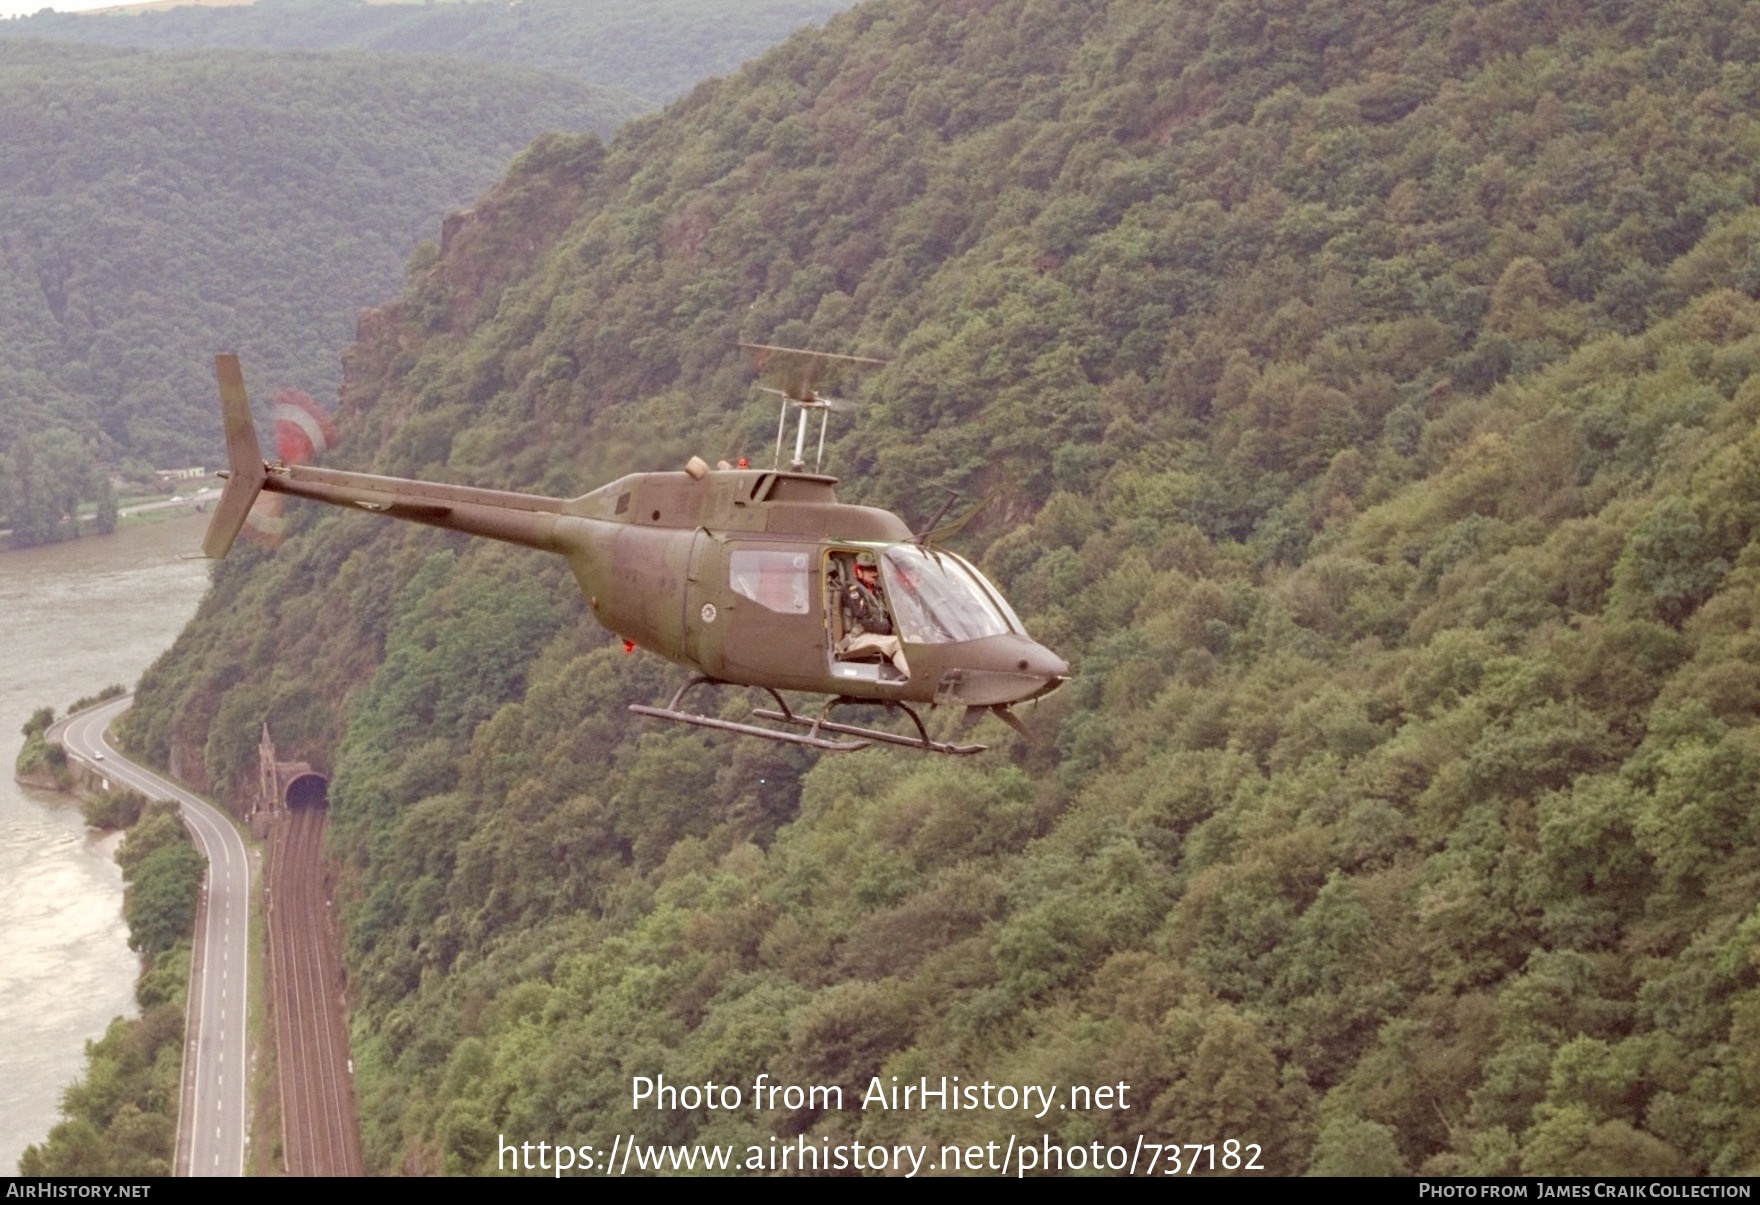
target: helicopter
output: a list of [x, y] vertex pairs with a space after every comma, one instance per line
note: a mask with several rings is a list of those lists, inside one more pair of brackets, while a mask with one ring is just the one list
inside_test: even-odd
[[[263, 459], [237, 355], [215, 357], [229, 469], [202, 547], [207, 558], [225, 557], [260, 493], [307, 499], [512, 543], [565, 556], [596, 621], [623, 640], [626, 652], [648, 649], [692, 672], [666, 706], [630, 705], [643, 716], [828, 751], [849, 752], [880, 743], [951, 755], [977, 754], [985, 745], [931, 739], [918, 706], [964, 707], [967, 723], [989, 713], [1029, 736], [1013, 706], [1053, 692], [1069, 678], [1069, 663], [1032, 639], [1000, 591], [970, 561], [942, 549], [887, 510], [838, 502], [834, 478], [820, 472], [828, 414], [845, 406], [814, 388], [826, 371], [881, 361], [744, 343], [760, 365], [785, 369], [782, 388], [759, 386], [782, 397], [775, 463], [769, 470], [691, 458], [683, 471], [632, 473], [573, 499], [395, 478]], [[685, 708], [691, 691], [724, 686], [760, 688], [776, 705], [753, 709], [749, 723]], [[909, 717], [914, 735], [837, 721], [836, 710], [876, 704]], [[829, 696], [814, 716], [788, 706], [782, 690]], [[819, 459], [810, 473], [804, 461], [810, 414], [820, 414]], [[789, 408], [798, 411], [793, 460], [780, 467]]]

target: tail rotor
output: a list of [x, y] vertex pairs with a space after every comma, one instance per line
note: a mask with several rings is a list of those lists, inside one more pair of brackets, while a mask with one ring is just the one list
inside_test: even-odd
[[[203, 543], [203, 555], [216, 559], [224, 557], [241, 531], [252, 540], [274, 548], [282, 541], [285, 527], [280, 493], [262, 494], [269, 467], [263, 459], [237, 355], [216, 356], [216, 371], [230, 468], [220, 474], [227, 482]], [[285, 388], [277, 392], [271, 411], [277, 451], [282, 465], [293, 466], [307, 464], [335, 443], [337, 435], [330, 418], [308, 394]]]

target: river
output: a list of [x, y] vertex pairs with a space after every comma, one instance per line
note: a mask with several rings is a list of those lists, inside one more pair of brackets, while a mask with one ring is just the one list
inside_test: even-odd
[[67, 797], [22, 788], [12, 779], [13, 765], [23, 742], [21, 728], [35, 708], [49, 704], [60, 716], [71, 702], [116, 682], [131, 686], [191, 618], [207, 586], [207, 562], [179, 558], [198, 549], [206, 518], [196, 516], [137, 526], [45, 548], [0, 553], [0, 909], [0, 1176], [13, 1174], [25, 1146], [42, 1141], [58, 1119], [62, 1090], [85, 1073], [85, 1041], [99, 1037], [114, 1017], [137, 1015], [132, 990], [140, 965], [127, 946], [120, 871], [111, 858], [117, 838], [98, 839], [84, 827], [77, 804]]

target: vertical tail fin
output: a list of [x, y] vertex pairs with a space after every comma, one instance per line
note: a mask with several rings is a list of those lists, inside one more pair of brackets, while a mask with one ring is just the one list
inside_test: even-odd
[[203, 544], [204, 556], [220, 559], [226, 555], [243, 524], [266, 478], [264, 465], [251, 414], [240, 365], [236, 355], [218, 355], [216, 359], [216, 370], [230, 469], [221, 499], [215, 511]]

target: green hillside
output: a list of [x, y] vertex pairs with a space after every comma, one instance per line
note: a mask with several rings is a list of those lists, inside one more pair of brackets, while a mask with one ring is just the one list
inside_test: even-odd
[[850, 6], [847, 0], [741, 0], [736, 6], [715, 0], [522, 0], [516, 4], [490, 2], [373, 4], [360, 0], [256, 0], [252, 4], [220, 8], [189, 6], [150, 12], [59, 13], [48, 10], [0, 23], [0, 35], [153, 49], [246, 48], [325, 51], [342, 50], [446, 55], [542, 70], [582, 82], [617, 88], [654, 105], [681, 95], [706, 76], [727, 74], [800, 28]]
[[395, 289], [410, 250], [496, 177], [519, 148], [546, 130], [609, 131], [638, 108], [627, 96], [519, 69], [400, 56], [280, 54], [244, 51], [157, 54], [21, 42], [0, 42], [0, 411], [0, 523], [31, 543], [71, 531], [61, 520], [80, 498], [98, 498], [117, 464], [146, 469], [213, 462], [218, 441], [210, 423], [214, 350], [249, 346], [262, 380], [333, 397], [341, 376], [336, 352], [352, 336], [357, 311]]
[[[590, 620], [560, 560], [310, 506], [281, 550], [236, 549], [196, 621], [143, 681], [130, 744], [233, 797], [253, 778], [257, 727], [266, 717], [284, 754], [335, 769], [332, 845], [347, 930], [358, 1088], [369, 1163], [380, 1172], [493, 1171], [499, 1135], [609, 1148], [614, 1140], [768, 1145], [769, 1136], [893, 1143], [1254, 1143], [1272, 1172], [1636, 1174], [1760, 1172], [1760, 432], [1759, 9], [1723, 0], [1632, 0], [1545, 7], [1514, 0], [1159, 0], [878, 0], [837, 18], [614, 138], [547, 138], [523, 158], [348, 353], [341, 465], [568, 495], [630, 470], [767, 450], [774, 422], [731, 345], [741, 338], [890, 357], [831, 452], [844, 495], [924, 519], [946, 495], [998, 496], [962, 538], [1076, 679], [1033, 713], [1036, 748], [986, 720], [996, 751], [962, 763], [876, 750], [832, 759], [635, 720], [625, 704], [666, 697], [682, 671], [615, 646]], [[1032, 1115], [856, 1108], [872, 1076], [1043, 1085], [1128, 1084], [1130, 1106]], [[664, 1073], [670, 1083], [841, 1085], [843, 1110], [631, 1112], [630, 1078]]]

